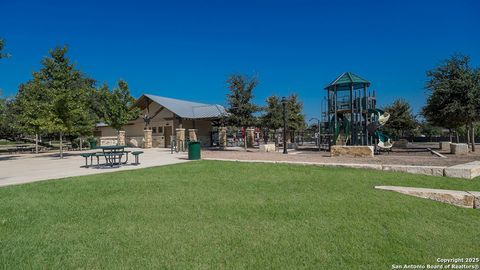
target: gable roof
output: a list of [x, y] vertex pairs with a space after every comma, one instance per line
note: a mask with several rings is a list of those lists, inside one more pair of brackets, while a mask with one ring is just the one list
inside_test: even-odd
[[370, 86], [370, 82], [355, 74], [350, 72], [344, 72], [328, 85], [325, 88], [326, 90], [330, 89], [331, 90], [335, 89], [339, 91], [346, 90], [350, 90], [350, 88], [353, 84], [355, 90], [356, 89], [362, 88], [365, 86]]
[[182, 118], [194, 119], [209, 118], [216, 118], [225, 116], [227, 113], [224, 107], [220, 105], [216, 104], [207, 104], [164, 97], [148, 94], [144, 94], [139, 100], [144, 96], [155, 102], [160, 105], [166, 108], [175, 114]]

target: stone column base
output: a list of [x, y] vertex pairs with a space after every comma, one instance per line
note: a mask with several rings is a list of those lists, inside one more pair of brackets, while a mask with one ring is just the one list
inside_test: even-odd
[[190, 129], [188, 130], [189, 134], [189, 141], [197, 141], [197, 129]]
[[126, 145], [125, 138], [125, 131], [119, 131], [118, 134], [117, 144], [120, 146], [122, 146]]
[[246, 135], [247, 147], [253, 147], [254, 145], [254, 129], [252, 128], [247, 128], [246, 131]]
[[227, 129], [226, 127], [223, 127], [219, 128], [219, 146], [221, 149], [225, 149], [227, 146]]
[[463, 143], [451, 143], [450, 146], [450, 150], [451, 154], [460, 155], [467, 155], [469, 151], [468, 145]]
[[152, 148], [152, 130], [150, 129], [145, 129], [144, 132], [144, 143], [143, 148]]

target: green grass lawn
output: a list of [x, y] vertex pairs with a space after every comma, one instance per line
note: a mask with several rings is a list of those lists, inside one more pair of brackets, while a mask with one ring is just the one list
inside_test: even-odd
[[392, 264], [434, 263], [437, 258], [480, 256], [480, 210], [457, 208], [450, 205], [391, 192], [373, 190], [374, 185], [396, 185], [471, 190], [480, 190], [480, 181], [472, 181], [376, 171], [272, 164], [254, 164], [227, 162], [200, 161], [177, 165], [72, 178], [64, 181], [50, 181], [0, 188], [0, 267], [7, 269], [27, 268], [62, 269], [81, 268], [85, 269], [204, 268], [257, 269], [264, 268], [279, 269], [305, 268], [320, 269], [391, 269]]

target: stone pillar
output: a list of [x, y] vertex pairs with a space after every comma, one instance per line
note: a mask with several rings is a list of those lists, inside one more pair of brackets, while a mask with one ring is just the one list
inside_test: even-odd
[[184, 142], [185, 140], [185, 129], [183, 128], [177, 128], [176, 131], [176, 138], [177, 142]]
[[252, 128], [247, 128], [246, 131], [246, 137], [247, 143], [247, 147], [253, 147], [254, 145], [254, 129]]
[[449, 141], [441, 141], [440, 143], [439, 141], [439, 146], [440, 150], [449, 151], [450, 151], [450, 146], [451, 142]]
[[225, 149], [227, 145], [227, 128], [225, 127], [220, 127], [219, 130], [219, 145], [220, 149]]
[[122, 146], [126, 145], [125, 140], [125, 131], [120, 131], [118, 132], [117, 145]]
[[183, 128], [176, 128], [176, 135], [177, 147], [179, 150], [180, 151], [184, 151], [185, 149], [185, 129]]
[[467, 155], [469, 151], [468, 144], [462, 143], [451, 143], [450, 146], [450, 153], [456, 155]]
[[152, 148], [152, 130], [150, 129], [145, 129], [144, 132], [144, 148]]
[[197, 141], [197, 129], [190, 129], [188, 130], [189, 132], [189, 141]]

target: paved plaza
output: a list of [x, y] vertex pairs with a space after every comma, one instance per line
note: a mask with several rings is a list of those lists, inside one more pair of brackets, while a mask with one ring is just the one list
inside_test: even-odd
[[[148, 149], [142, 149], [128, 148], [127, 150], [131, 151], [140, 150], [145, 152], [140, 157], [140, 165], [131, 165], [130, 163], [134, 161], [134, 157], [130, 154], [128, 164], [117, 168], [103, 167], [96, 167], [84, 168], [85, 160], [79, 155], [90, 151], [76, 151], [66, 152], [63, 159], [58, 158], [58, 152], [52, 153], [46, 153], [37, 155], [31, 154], [16, 154], [0, 156], [0, 186], [4, 186], [34, 182], [38, 181], [76, 176], [86, 175], [144, 168], [158, 166], [187, 162], [187, 157], [186, 153], [177, 153], [171, 154], [169, 149], [156, 148]], [[94, 165], [96, 163], [94, 158]]]

